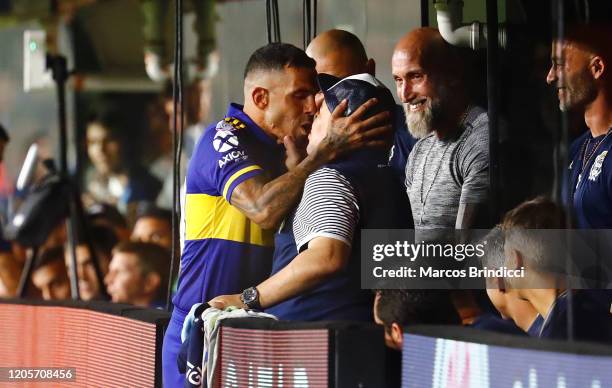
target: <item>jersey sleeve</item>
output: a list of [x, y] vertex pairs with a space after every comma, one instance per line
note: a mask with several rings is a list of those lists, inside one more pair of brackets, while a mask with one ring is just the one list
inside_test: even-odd
[[241, 137], [239, 132], [245, 129], [236, 129], [225, 121], [221, 121], [215, 128], [211, 128], [210, 133], [202, 140], [206, 141], [205, 148], [206, 171], [210, 176], [211, 182], [219, 193], [229, 202], [234, 189], [241, 183], [248, 179], [263, 173], [263, 169], [253, 161], [248, 152], [240, 140]]
[[322, 168], [310, 175], [306, 181], [302, 198], [297, 208], [293, 222], [293, 230], [298, 251], [302, 251], [313, 238], [320, 237], [326, 237], [339, 240], [351, 246], [353, 236], [359, 220], [359, 207], [354, 189], [348, 180], [336, 170], [328, 168]]

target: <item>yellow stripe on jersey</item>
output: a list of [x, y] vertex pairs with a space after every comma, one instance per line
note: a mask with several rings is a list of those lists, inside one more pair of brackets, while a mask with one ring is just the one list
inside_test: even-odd
[[196, 240], [212, 238], [232, 241], [268, 247], [273, 246], [273, 231], [264, 230], [244, 215], [236, 208], [229, 204], [223, 197], [204, 194], [186, 194], [185, 208], [186, 240]]
[[227, 193], [230, 187], [234, 181], [242, 175], [252, 171], [255, 170], [261, 170], [262, 168], [256, 165], [251, 165], [253, 166], [246, 167], [240, 170], [239, 170], [232, 175], [230, 177], [227, 181], [224, 187], [223, 192], [223, 197], [225, 198], [227, 197]]

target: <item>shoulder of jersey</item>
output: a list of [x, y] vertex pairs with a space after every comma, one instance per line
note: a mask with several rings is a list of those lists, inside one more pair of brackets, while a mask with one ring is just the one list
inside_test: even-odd
[[246, 124], [240, 120], [233, 117], [227, 117], [217, 123], [214, 131], [214, 135], [212, 139], [212, 145], [216, 152], [227, 153], [239, 147], [239, 130], [246, 128]]

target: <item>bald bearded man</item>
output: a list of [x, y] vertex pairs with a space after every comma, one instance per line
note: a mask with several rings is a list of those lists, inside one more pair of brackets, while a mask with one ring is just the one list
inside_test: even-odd
[[306, 179], [310, 173], [344, 152], [367, 145], [384, 145], [385, 141], [377, 139], [391, 132], [388, 114], [382, 113], [364, 120], [360, 119], [368, 108], [375, 104], [375, 100], [369, 100], [349, 116], [343, 116], [347, 103], [340, 105], [327, 123], [327, 135], [315, 152], [302, 160], [299, 146], [304, 145], [316, 111], [314, 96], [317, 90], [315, 64], [303, 51], [291, 45], [278, 43], [265, 46], [255, 51], [248, 61], [244, 76], [244, 106], [231, 103], [226, 117], [205, 131], [195, 149], [187, 171], [185, 206], [185, 244], [181, 260], [181, 268], [171, 321], [165, 335], [163, 349], [163, 385], [169, 387], [182, 386], [184, 377], [179, 374], [176, 360], [180, 345], [180, 334], [185, 316], [194, 304], [206, 301], [218, 295], [236, 293], [267, 278], [271, 271], [273, 231], [298, 200]]
[[462, 229], [474, 227], [484, 212], [489, 190], [488, 116], [485, 110], [476, 106], [470, 101], [464, 79], [461, 56], [457, 50], [445, 42], [437, 30], [432, 28], [419, 28], [403, 36], [397, 44], [392, 57], [392, 70], [398, 96], [404, 107], [408, 127], [413, 136], [419, 139], [409, 157], [406, 169], [406, 185], [416, 229], [444, 229], [453, 228]]
[[[320, 34], [312, 40], [306, 50], [307, 54], [316, 61], [316, 67], [317, 73], [329, 74], [341, 79], [353, 75], [365, 73], [375, 76], [376, 64], [373, 58], [368, 58], [364, 46], [357, 36], [347, 31], [336, 29], [331, 29]], [[417, 140], [411, 135], [406, 127], [404, 112], [400, 105], [395, 108], [392, 119], [394, 131], [394, 140], [389, 157], [389, 165], [401, 184], [405, 185], [405, 172], [408, 156]]]

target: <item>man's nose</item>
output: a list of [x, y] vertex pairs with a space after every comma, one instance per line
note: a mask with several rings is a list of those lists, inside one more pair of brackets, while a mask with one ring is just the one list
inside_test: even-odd
[[104, 278], [104, 284], [108, 286], [112, 281], [112, 273], [110, 272], [108, 272], [106, 276]]
[[398, 88], [398, 96], [400, 100], [404, 103], [406, 103], [410, 101], [414, 98], [414, 90], [411, 85], [407, 82], [402, 82]]
[[554, 68], [554, 67], [550, 66], [552, 67], [550, 68], [546, 78], [546, 82], [550, 85], [552, 85], [557, 82], [558, 78], [556, 75]]
[[308, 97], [305, 105], [305, 113], [307, 113], [311, 115], [314, 115], [316, 112], [316, 106], [315, 99], [314, 95], [312, 95]]
[[94, 143], [90, 143], [89, 148], [90, 153], [96, 154], [100, 154], [102, 151], [103, 147], [101, 143], [100, 142], [96, 142]]
[[79, 278], [80, 279], [84, 279], [85, 275], [85, 271], [82, 265], [78, 265], [77, 263], [77, 274]]

